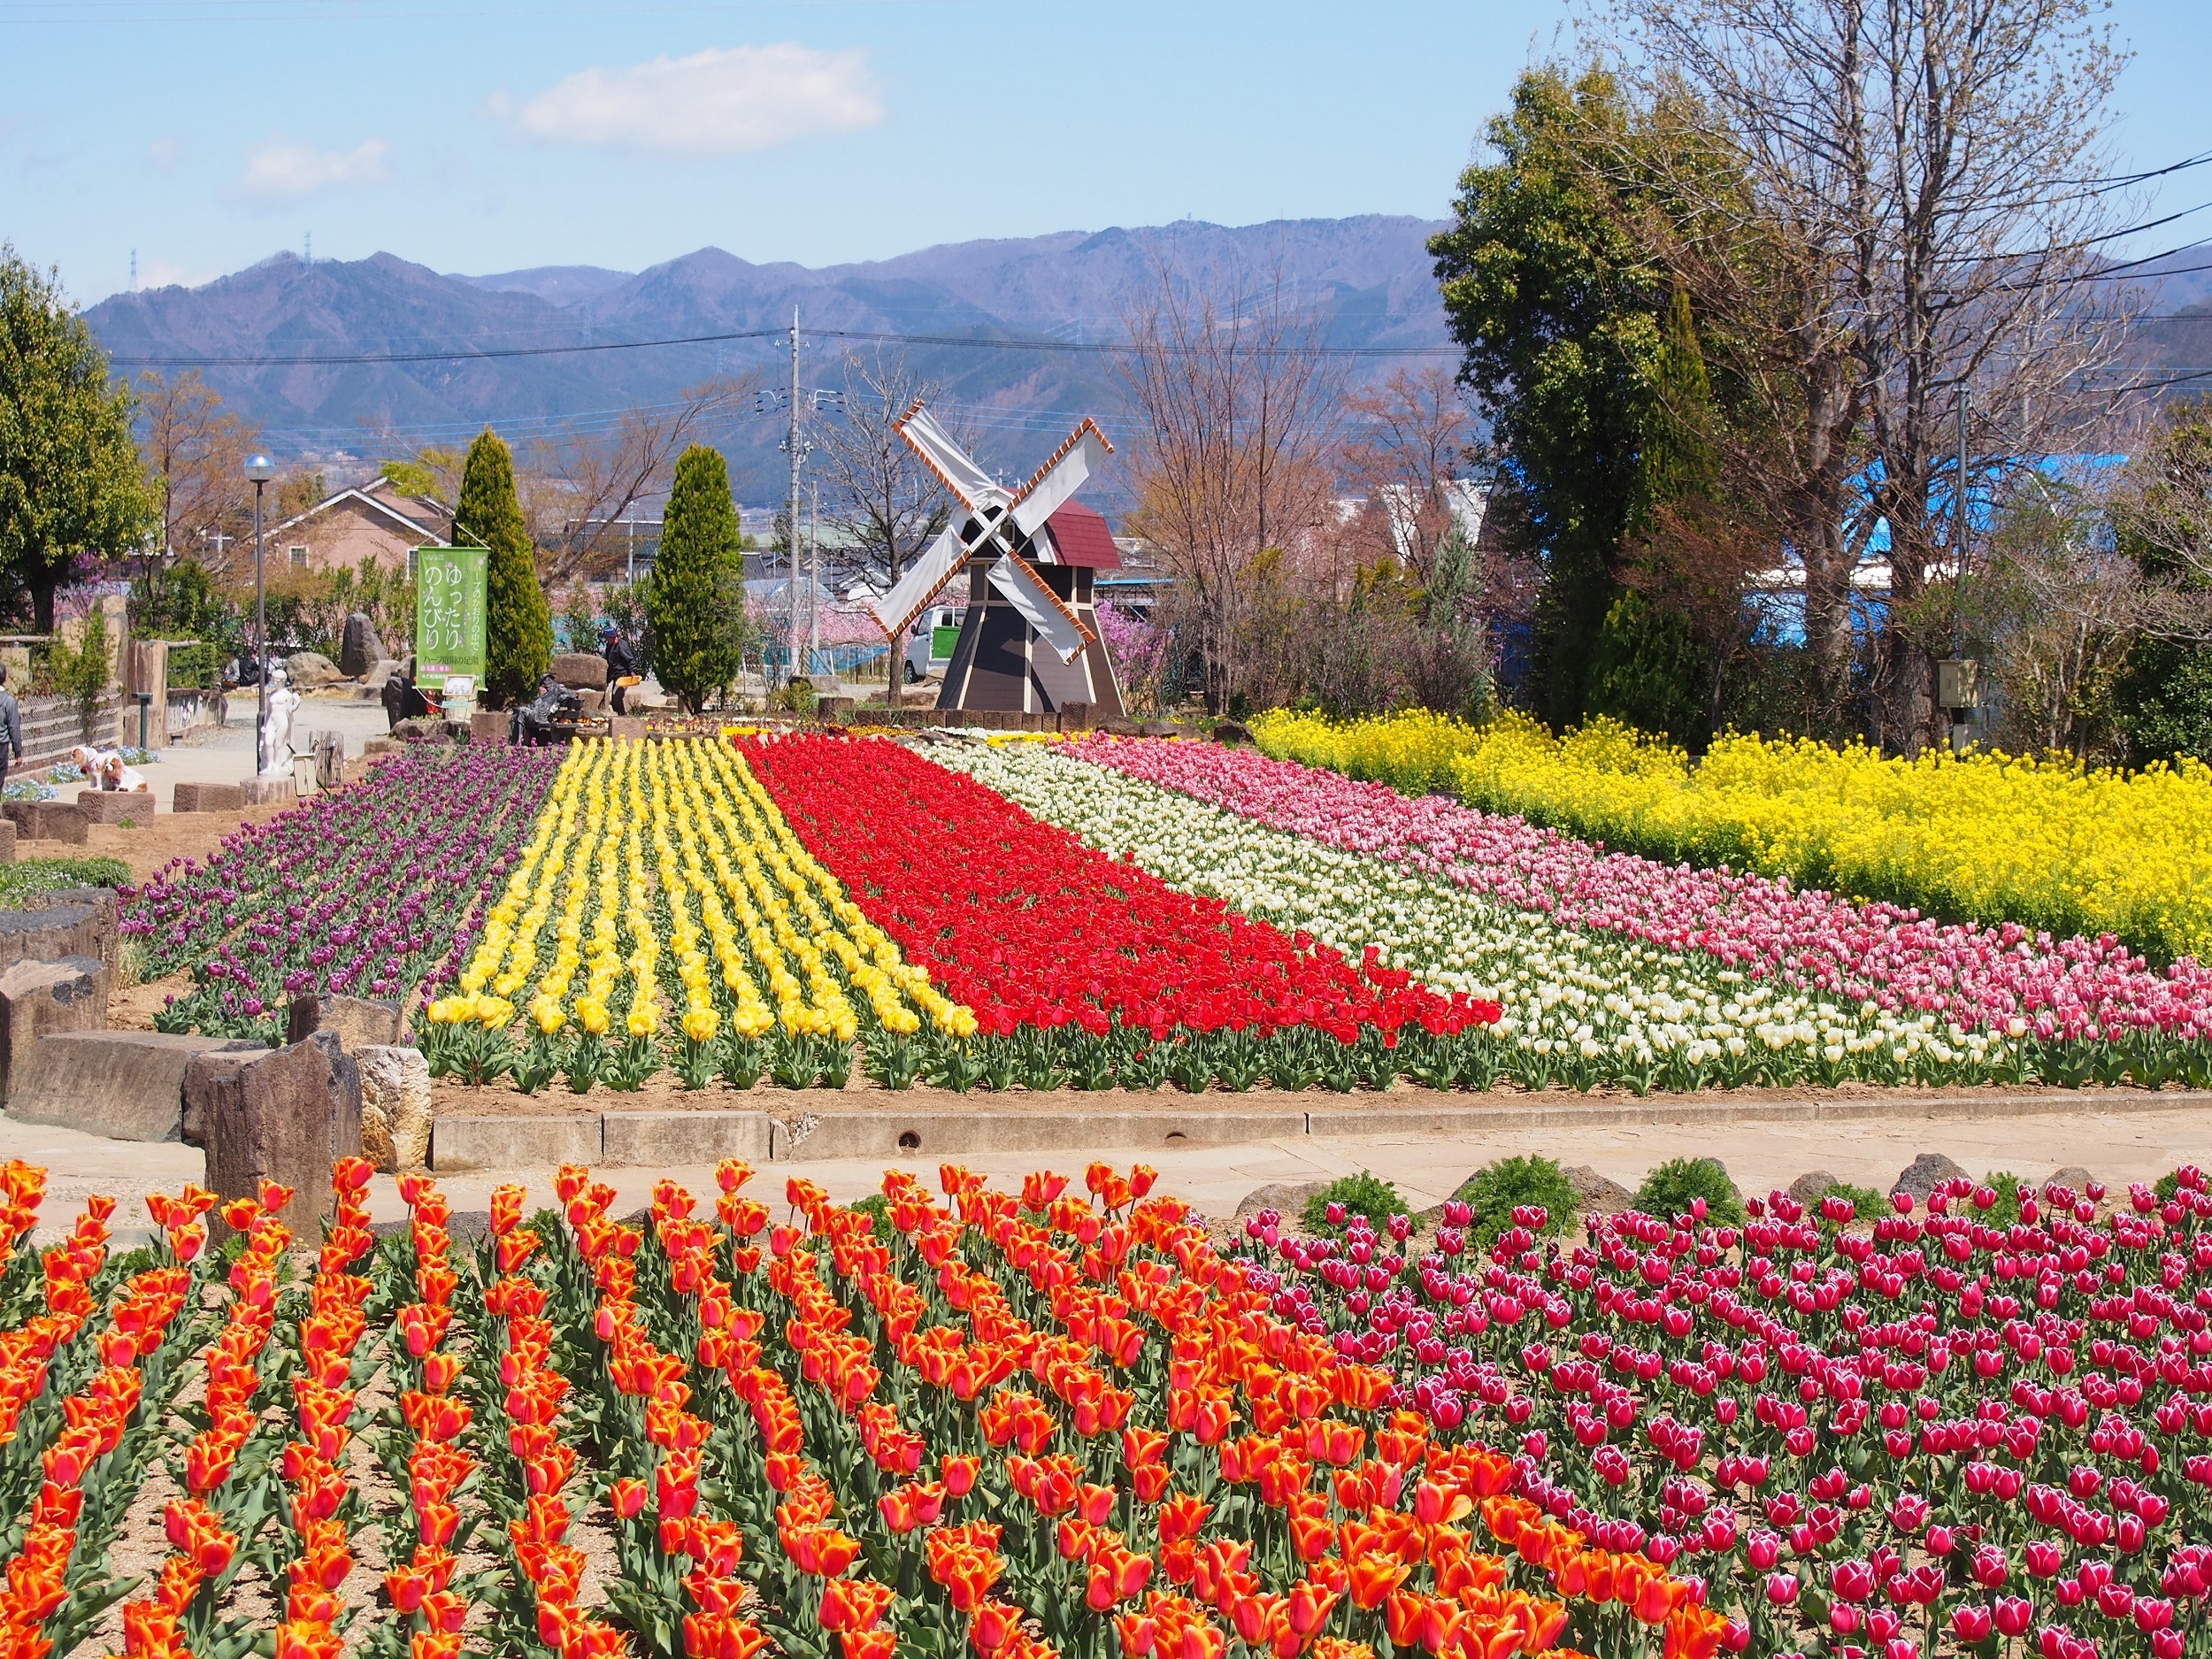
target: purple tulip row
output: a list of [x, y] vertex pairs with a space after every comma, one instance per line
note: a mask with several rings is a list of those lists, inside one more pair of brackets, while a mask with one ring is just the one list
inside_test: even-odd
[[541, 808], [560, 760], [559, 750], [497, 749], [414, 751], [380, 765], [365, 786], [321, 795], [265, 823], [242, 825], [205, 863], [179, 859], [125, 896], [120, 931], [142, 942], [156, 975], [191, 966], [196, 989], [172, 1000], [160, 1022], [167, 1029], [267, 1035], [292, 997], [311, 991], [380, 998], [402, 998], [449, 960], [458, 936], [478, 926], [488, 894], [505, 875]]
[[1331, 1338], [1344, 1356], [1396, 1371], [1393, 1405], [1517, 1449], [1518, 1490], [1609, 1550], [1632, 1550], [1708, 1581], [1710, 1604], [1734, 1612], [1732, 1647], [1901, 1659], [1994, 1650], [1994, 1638], [2018, 1638], [2047, 1659], [2131, 1655], [2175, 1659], [2202, 1639], [2212, 1588], [2212, 1193], [2199, 1171], [2183, 1169], [2167, 1195], [2139, 1186], [2108, 1211], [2102, 1189], [2022, 1191], [2017, 1221], [1990, 1225], [1999, 1194], [1962, 1180], [1939, 1188], [1922, 1214], [1902, 1195], [1870, 1228], [1835, 1196], [1816, 1214], [1777, 1193], [1740, 1227], [1629, 1213], [1594, 1219], [1583, 1246], [1544, 1245], [1542, 1210], [1518, 1210], [1486, 1259], [1471, 1250], [1469, 1206], [1449, 1203], [1431, 1248], [1410, 1258], [1404, 1217], [1380, 1231], [1351, 1216], [1341, 1236], [1296, 1237], [1269, 1210], [1244, 1224], [1249, 1272], [1280, 1317]]

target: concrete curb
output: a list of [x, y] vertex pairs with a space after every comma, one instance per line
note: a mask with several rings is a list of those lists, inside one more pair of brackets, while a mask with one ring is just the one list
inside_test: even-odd
[[1069, 1154], [1098, 1148], [1136, 1148], [1333, 1137], [1376, 1138], [1635, 1126], [1857, 1121], [1919, 1117], [1932, 1120], [1999, 1120], [2057, 1113], [2117, 1115], [2212, 1108], [2212, 1092], [2054, 1091], [2005, 1096], [1760, 1101], [1687, 1100], [1669, 1096], [1572, 1104], [1457, 1104], [1448, 1094], [1418, 1107], [1377, 1096], [1375, 1104], [1316, 1110], [1267, 1106], [1260, 1094], [1243, 1106], [1176, 1105], [1028, 1111], [936, 1107], [804, 1111], [785, 1118], [762, 1110], [644, 1110], [549, 1116], [446, 1116], [434, 1123], [430, 1165], [437, 1173], [552, 1166], [571, 1160], [609, 1167], [707, 1165], [734, 1156], [754, 1162], [954, 1156], [1006, 1152]]

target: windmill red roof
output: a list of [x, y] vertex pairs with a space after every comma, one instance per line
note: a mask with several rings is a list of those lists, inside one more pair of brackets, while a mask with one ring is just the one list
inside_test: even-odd
[[1094, 510], [1071, 500], [1054, 511], [1045, 523], [1059, 562], [1068, 566], [1100, 570], [1119, 569], [1122, 562], [1106, 519]]

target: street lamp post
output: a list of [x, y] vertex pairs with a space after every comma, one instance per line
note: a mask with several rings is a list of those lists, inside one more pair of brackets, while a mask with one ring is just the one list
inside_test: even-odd
[[256, 649], [258, 664], [255, 750], [257, 778], [265, 768], [269, 758], [265, 752], [269, 667], [265, 623], [265, 572], [262, 532], [262, 509], [264, 487], [275, 474], [275, 465], [267, 455], [257, 452], [247, 458], [242, 471], [255, 487], [254, 523], [254, 555], [256, 597]]

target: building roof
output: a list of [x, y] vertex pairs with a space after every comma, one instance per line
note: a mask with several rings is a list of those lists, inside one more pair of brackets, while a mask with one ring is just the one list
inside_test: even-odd
[[423, 545], [442, 545], [450, 537], [450, 509], [434, 500], [402, 495], [382, 476], [365, 488], [341, 489], [305, 511], [274, 526], [268, 533], [271, 537], [334, 509], [349, 503], [362, 505], [393, 526], [400, 534], [421, 536]]
[[1106, 519], [1096, 511], [1071, 500], [1054, 511], [1045, 524], [1059, 563], [1070, 566], [1102, 570], [1119, 569], [1122, 560]]

